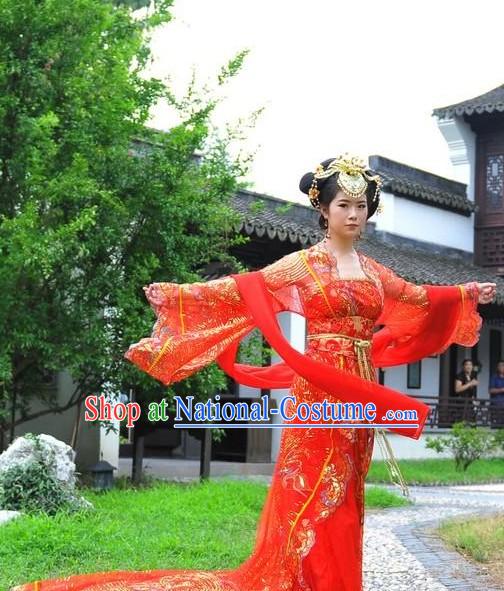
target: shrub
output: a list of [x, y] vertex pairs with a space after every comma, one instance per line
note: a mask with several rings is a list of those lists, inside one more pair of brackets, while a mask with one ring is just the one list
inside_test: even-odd
[[35, 444], [35, 453], [33, 459], [27, 462], [16, 464], [0, 472], [0, 509], [19, 511], [27, 513], [37, 513], [41, 512], [52, 515], [60, 511], [71, 512], [90, 507], [89, 502], [74, 495], [72, 487], [54, 476], [50, 468], [50, 463], [54, 458], [54, 454], [45, 457], [41, 446], [36, 436], [30, 435]]
[[450, 433], [444, 436], [435, 438], [431, 437], [426, 437], [426, 447], [434, 450], [439, 453], [449, 449], [454, 457], [456, 465], [456, 469], [466, 471], [469, 465], [486, 454], [496, 449], [499, 445], [498, 439], [489, 429], [471, 426], [463, 422], [453, 423], [453, 425]]
[[60, 482], [56, 481], [47, 471], [46, 466], [39, 462], [35, 461], [30, 463], [15, 465], [0, 474], [0, 507], [5, 510], [14, 510], [28, 513], [43, 512], [52, 515], [59, 511], [68, 507], [68, 496]]
[[504, 452], [504, 428], [500, 428], [498, 429], [497, 429], [494, 435], [494, 438], [496, 442], [497, 446], [500, 450]]

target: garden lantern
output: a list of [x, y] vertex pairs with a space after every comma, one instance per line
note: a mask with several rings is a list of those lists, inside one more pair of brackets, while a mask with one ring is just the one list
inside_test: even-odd
[[116, 470], [118, 468], [113, 467], [109, 462], [102, 460], [91, 467], [88, 471], [92, 474], [93, 480], [93, 489], [102, 491], [112, 489], [114, 480], [113, 475], [113, 470]]

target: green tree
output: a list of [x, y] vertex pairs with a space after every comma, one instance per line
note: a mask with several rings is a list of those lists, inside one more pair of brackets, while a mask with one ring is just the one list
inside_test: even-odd
[[[0, 0], [0, 327], [0, 436], [25, 420], [77, 406], [89, 393], [113, 393], [133, 387], [139, 400], [160, 400], [167, 389], [122, 358], [128, 345], [150, 332], [154, 318], [141, 288], [152, 281], [199, 281], [205, 263], [220, 259], [243, 269], [227, 252], [229, 247], [245, 239], [233, 232], [237, 217], [228, 200], [240, 188], [251, 157], [247, 155], [229, 156], [228, 144], [240, 134], [229, 124], [223, 133], [212, 125], [211, 116], [218, 102], [207, 87], [199, 91], [194, 77], [184, 97], [176, 98], [164, 81], [144, 75], [150, 58], [149, 39], [153, 29], [170, 21], [171, 0], [161, 0], [142, 18], [133, 15], [130, 6], [99, 0], [21, 0], [16, 3]], [[223, 374], [214, 363], [176, 388], [197, 392], [204, 398], [226, 383]], [[178, 115], [179, 123], [165, 133], [147, 127], [150, 110], [162, 98]], [[76, 385], [68, 401], [58, 402], [52, 389], [43, 388], [44, 375], [68, 369]], [[240, 71], [247, 50], [232, 58], [218, 74], [216, 84], [221, 87]], [[42, 401], [43, 410], [32, 411], [32, 401]], [[259, 108], [247, 123], [252, 126], [260, 112]]]

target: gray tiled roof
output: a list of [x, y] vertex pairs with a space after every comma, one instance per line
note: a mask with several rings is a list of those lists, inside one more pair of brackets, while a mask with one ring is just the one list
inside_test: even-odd
[[243, 215], [243, 220], [236, 229], [248, 235], [265, 236], [272, 240], [277, 239], [282, 242], [286, 241], [303, 246], [314, 244], [320, 240], [320, 229], [318, 225], [319, 213], [314, 207], [285, 201], [271, 196], [247, 190], [241, 190], [233, 198], [233, 207]]
[[396, 244], [388, 240], [386, 234], [379, 232], [371, 232], [365, 234], [357, 249], [386, 266], [408, 281], [418, 284], [443, 285], [454, 285], [471, 281], [484, 282], [493, 282], [497, 284], [496, 303], [504, 306], [504, 277], [497, 276], [489, 269], [475, 265], [471, 262], [471, 258], [461, 254], [449, 254], [440, 247], [436, 253], [435, 245], [415, 246], [411, 244]]
[[369, 164], [371, 168], [380, 174], [384, 181], [383, 190], [410, 199], [443, 209], [448, 210], [468, 216], [475, 210], [475, 204], [466, 197], [466, 184], [453, 180], [377, 155], [369, 156]]
[[[358, 244], [357, 249], [390, 268], [403, 278], [417, 284], [450, 285], [472, 281], [485, 282], [495, 282], [497, 286], [496, 304], [504, 305], [504, 277], [497, 276], [491, 270], [472, 263], [472, 254], [433, 244], [429, 244], [375, 230], [375, 223], [369, 222], [363, 238]], [[289, 210], [282, 214], [280, 207], [287, 205], [285, 201], [269, 196], [248, 191], [241, 191], [234, 197], [233, 206], [244, 215], [244, 219], [236, 229], [249, 235], [262, 238], [266, 235], [271, 240], [288, 241], [292, 246], [292, 251], [307, 247], [323, 239], [323, 233], [318, 226], [318, 211], [311, 207], [288, 202]], [[264, 203], [258, 211], [250, 210], [250, 204], [259, 201]], [[216, 267], [213, 272], [219, 273]]]
[[451, 118], [456, 115], [460, 116], [476, 114], [491, 113], [495, 111], [500, 112], [504, 112], [504, 85], [500, 85], [486, 93], [464, 101], [447, 106], [434, 109], [432, 115], [436, 116], [441, 119]]

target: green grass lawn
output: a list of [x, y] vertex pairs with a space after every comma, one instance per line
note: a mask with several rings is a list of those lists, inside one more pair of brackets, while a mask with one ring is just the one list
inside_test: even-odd
[[471, 558], [477, 562], [485, 565], [489, 572], [495, 579], [500, 588], [504, 588], [504, 515], [495, 516], [455, 519], [444, 522], [439, 529], [440, 536], [448, 545], [461, 553], [466, 557]]
[[371, 486], [366, 489], [365, 503], [367, 508], [381, 508], [398, 507], [413, 504], [410, 500], [399, 494], [391, 492], [386, 489], [376, 486]]
[[[71, 515], [60, 514], [53, 518], [42, 516], [24, 516], [1, 527], [0, 560], [0, 590], [5, 590], [14, 585], [29, 581], [104, 570], [139, 570], [173, 568], [195, 568], [204, 569], [233, 568], [245, 560], [252, 552], [257, 522], [267, 493], [267, 485], [260, 483], [220, 479], [203, 483], [183, 484], [157, 482], [150, 487], [135, 489], [116, 489], [104, 494], [97, 494], [86, 490], [83, 495], [95, 505], [96, 511]], [[366, 507], [387, 507], [406, 503], [405, 499], [378, 487], [370, 487], [366, 495]]]
[[[410, 485], [438, 485], [504, 482], [504, 458], [481, 459], [471, 464], [465, 472], [455, 471], [455, 464], [453, 459], [438, 459], [406, 460], [397, 460], [406, 481]], [[390, 482], [384, 461], [372, 461], [366, 481], [370, 483]]]

